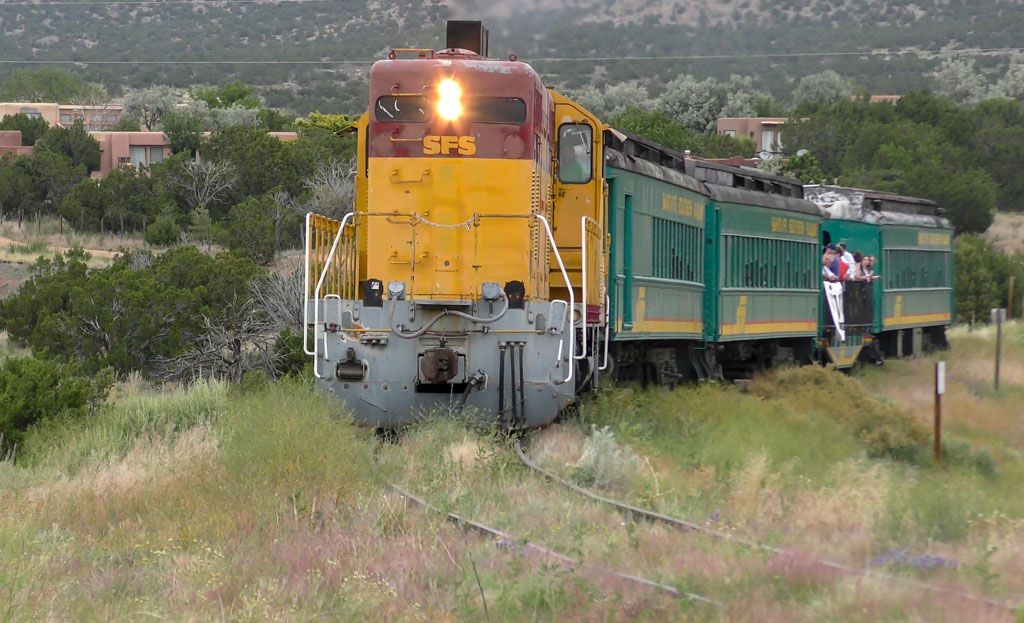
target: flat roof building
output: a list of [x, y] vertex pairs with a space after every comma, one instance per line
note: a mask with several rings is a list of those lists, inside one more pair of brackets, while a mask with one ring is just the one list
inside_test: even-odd
[[108, 130], [119, 121], [123, 113], [123, 108], [119, 105], [109, 104], [99, 105], [17, 102], [5, 102], [0, 104], [0, 118], [10, 115], [23, 114], [31, 118], [42, 118], [52, 127], [70, 127], [77, 121], [81, 120], [86, 129], [92, 131]]
[[726, 117], [717, 119], [717, 134], [733, 136], [744, 136], [754, 140], [759, 151], [775, 154], [781, 153], [783, 144], [780, 128], [790, 120], [782, 117], [764, 118], [730, 118]]

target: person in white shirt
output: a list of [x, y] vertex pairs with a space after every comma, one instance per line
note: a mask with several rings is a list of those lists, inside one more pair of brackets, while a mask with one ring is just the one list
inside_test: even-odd
[[852, 253], [849, 252], [845, 242], [840, 242], [837, 246], [839, 247], [842, 260], [846, 267], [846, 275], [844, 276], [844, 280], [854, 280], [856, 277], [856, 265], [857, 263]]
[[840, 280], [838, 275], [837, 275], [830, 269], [830, 265], [832, 264], [834, 256], [830, 250], [826, 250], [822, 258], [822, 277], [823, 281], [835, 282]]

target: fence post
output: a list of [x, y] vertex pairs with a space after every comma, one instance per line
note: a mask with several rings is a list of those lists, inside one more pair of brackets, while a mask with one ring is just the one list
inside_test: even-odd
[[934, 460], [936, 464], [941, 463], [942, 454], [941, 451], [941, 402], [942, 396], [945, 392], [945, 371], [946, 365], [944, 361], [936, 362], [935, 377], [934, 421]]
[[1015, 281], [1015, 276], [1011, 275], [1009, 278], [1008, 291], [1008, 302], [1007, 317], [1012, 320], [1013, 316], [1013, 296]]
[[997, 331], [995, 357], [994, 384], [994, 389], [998, 392], [999, 386], [1000, 358], [1001, 352], [1001, 342], [1002, 324], [1006, 318], [1006, 308], [991, 309], [991, 321], [996, 324]]

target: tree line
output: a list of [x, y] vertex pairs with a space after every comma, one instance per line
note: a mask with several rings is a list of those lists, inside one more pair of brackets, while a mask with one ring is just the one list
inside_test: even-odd
[[30, 278], [15, 295], [0, 302], [0, 326], [16, 343], [29, 347], [34, 354], [0, 361], [0, 435], [9, 447], [18, 442], [27, 429], [38, 422], [86, 415], [104, 402], [111, 382], [135, 372], [152, 381], [189, 381], [199, 378], [219, 378], [238, 383], [251, 372], [274, 378], [300, 372], [306, 364], [300, 337], [303, 280], [301, 271], [271, 273], [240, 253], [226, 252], [210, 255], [193, 246], [178, 246], [158, 255], [145, 251], [124, 252], [107, 268], [89, 269], [82, 249], [36, 261]]
[[[301, 214], [311, 207], [333, 216], [351, 208], [352, 184], [349, 175], [355, 140], [318, 127], [300, 127], [297, 140], [284, 141], [269, 135], [265, 129], [251, 126], [233, 126], [204, 137], [198, 128], [179, 134], [171, 142], [176, 152], [152, 166], [127, 167], [111, 171], [105, 179], [94, 179], [89, 174], [99, 169], [100, 147], [79, 123], [70, 128], [49, 128], [36, 140], [34, 154], [0, 158], [0, 221], [41, 219], [45, 216], [61, 218], [78, 231], [143, 235], [152, 246], [169, 246], [188, 240], [240, 251], [259, 263], [267, 264], [278, 251], [299, 245]], [[26, 125], [27, 121], [6, 117], [4, 123]]]

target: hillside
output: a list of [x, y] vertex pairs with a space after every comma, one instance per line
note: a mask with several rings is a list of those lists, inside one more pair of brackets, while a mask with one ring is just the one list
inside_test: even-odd
[[[1018, 33], [1024, 31], [1024, 5], [1014, 0], [952, 0], [940, 3], [893, 0], [702, 0], [695, 2], [680, 0], [572, 0], [562, 3], [539, 0], [493, 3], [476, 0], [379, 1], [325, 0], [309, 2], [234, 3], [230, 2], [60, 5], [0, 3], [0, 54], [6, 60], [75, 60], [74, 69], [116, 92], [126, 86], [220, 84], [236, 79], [261, 86], [268, 104], [304, 113], [314, 109], [356, 111], [363, 107], [366, 62], [342, 64], [323, 61], [382, 59], [389, 47], [435, 47], [440, 44], [445, 18], [486, 18], [492, 30], [492, 55], [499, 56], [514, 52], [526, 60], [557, 57], [748, 55], [822, 51], [830, 52], [1019, 46]], [[937, 60], [906, 55], [896, 56], [695, 59], [672, 61], [565, 62], [536, 60], [536, 65], [550, 83], [570, 86], [638, 78], [657, 91], [660, 84], [681, 72], [724, 78], [731, 74], [752, 75], [760, 88], [784, 99], [798, 77], [831, 67], [874, 93], [904, 92], [929, 85], [927, 75]], [[1004, 55], [980, 58], [979, 67], [994, 72], [1007, 63]], [[241, 61], [249, 64], [190, 64], [196, 61]], [[136, 64], [132, 61], [173, 61], [181, 64]], [[128, 61], [127, 65], [102, 65], [96, 61]], [[5, 73], [18, 65], [4, 64]]]

